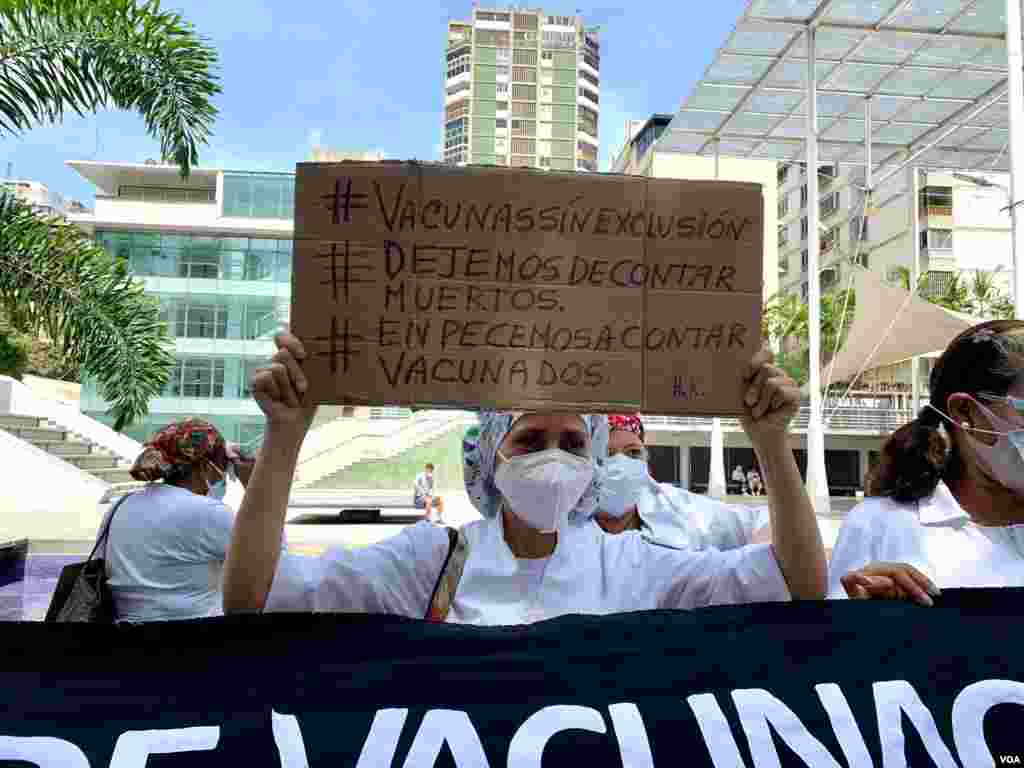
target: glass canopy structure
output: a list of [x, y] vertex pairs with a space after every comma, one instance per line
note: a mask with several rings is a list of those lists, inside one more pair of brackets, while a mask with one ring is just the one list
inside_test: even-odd
[[[807, 122], [809, 66], [807, 29], [816, 29], [814, 73], [816, 78], [819, 158], [822, 162], [864, 165], [868, 159], [865, 138], [869, 136], [878, 168], [914, 158], [914, 165], [947, 169], [1009, 170], [1009, 119], [1005, 0], [752, 0], [664, 136], [659, 151], [712, 154], [803, 161]], [[865, 121], [865, 102], [870, 99], [871, 121]]]
[[[1024, 81], [1021, 47], [1021, 0], [749, 0], [742, 15], [658, 143], [657, 151], [805, 162], [810, 169], [825, 163], [863, 166], [866, 196], [886, 179], [908, 167], [1010, 172], [1015, 314], [1024, 318], [1024, 232], [1018, 208], [1024, 176]], [[808, 488], [819, 515], [830, 507], [825, 469], [821, 387], [819, 237], [810, 236], [807, 248], [810, 418], [808, 429]], [[818, 173], [807, 173], [807, 198], [818, 201]], [[808, 205], [808, 231], [819, 232], [819, 205]]]

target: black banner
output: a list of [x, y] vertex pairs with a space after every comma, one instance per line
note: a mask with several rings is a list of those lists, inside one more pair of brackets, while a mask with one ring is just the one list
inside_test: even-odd
[[897, 602], [842, 602], [726, 607], [689, 612], [647, 612], [604, 617], [568, 617], [526, 627], [480, 628], [430, 624], [388, 617], [281, 615], [118, 627], [0, 623], [0, 766], [24, 768], [175, 768], [179, 766], [277, 766], [297, 768], [472, 766], [620, 768], [810, 766], [814, 768], [979, 768], [1024, 762], [1024, 589], [946, 591], [933, 609]]

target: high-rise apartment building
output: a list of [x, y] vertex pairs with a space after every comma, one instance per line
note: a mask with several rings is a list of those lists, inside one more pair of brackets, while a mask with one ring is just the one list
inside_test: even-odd
[[596, 171], [598, 167], [598, 135], [600, 50], [598, 29], [585, 27], [580, 16], [548, 15], [541, 9], [475, 7], [472, 20], [449, 22], [444, 64], [445, 80], [445, 111], [442, 131], [443, 161], [452, 164], [483, 164], [563, 170]]

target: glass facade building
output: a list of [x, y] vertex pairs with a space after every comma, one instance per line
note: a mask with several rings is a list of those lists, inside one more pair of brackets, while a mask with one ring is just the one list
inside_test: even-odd
[[[249, 390], [249, 376], [273, 354], [273, 336], [287, 319], [291, 295], [292, 251], [291, 223], [294, 201], [294, 177], [290, 174], [222, 173], [216, 197], [199, 206], [187, 195], [154, 196], [152, 206], [138, 206], [139, 196], [115, 196], [99, 205], [92, 230], [96, 241], [124, 262], [160, 304], [160, 315], [174, 344], [175, 363], [162, 393], [150, 403], [150, 416], [125, 431], [140, 442], [167, 423], [189, 416], [198, 416], [212, 421], [228, 439], [254, 448], [263, 432], [263, 418]], [[81, 410], [108, 424], [107, 403], [99, 398], [93, 382], [83, 380]], [[116, 203], [132, 199], [132, 221], [123, 221]], [[159, 188], [155, 182], [147, 182], [148, 188]]]

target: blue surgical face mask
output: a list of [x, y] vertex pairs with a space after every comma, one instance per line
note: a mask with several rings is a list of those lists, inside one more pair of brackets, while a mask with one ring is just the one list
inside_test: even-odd
[[631, 458], [623, 454], [617, 454], [606, 460], [602, 466], [602, 480], [600, 504], [600, 510], [615, 518], [621, 518], [637, 503], [641, 494], [657, 484], [650, 476], [647, 464], [643, 460]]

